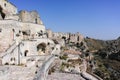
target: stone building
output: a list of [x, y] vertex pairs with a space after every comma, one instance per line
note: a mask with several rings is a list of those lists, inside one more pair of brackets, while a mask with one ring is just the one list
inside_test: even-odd
[[74, 34], [71, 34], [70, 32], [69, 36], [70, 40], [69, 38], [70, 42], [79, 43], [85, 38], [78, 32]]
[[53, 37], [57, 38], [61, 38], [66, 37], [66, 39], [69, 38], [69, 33], [56, 32], [54, 32], [53, 35]]
[[17, 11], [17, 10], [16, 6], [15, 6], [6, 0], [0, 0], [0, 19], [9, 19], [7, 18], [12, 19], [10, 18], [14, 19], [18, 17], [16, 17]]
[[67, 42], [80, 43], [82, 41], [83, 41], [84, 38], [83, 35], [82, 36], [79, 32], [75, 33], [67, 33], [57, 32], [53, 32], [49, 29], [46, 31], [48, 35], [48, 38], [50, 38], [58, 40], [63, 39]]
[[29, 11], [31, 12], [26, 11], [22, 10], [24, 11], [17, 12], [17, 8], [12, 4], [6, 0], [0, 0], [0, 63], [4, 65], [5, 64], [15, 64], [13, 65], [22, 64], [27, 64], [28, 59], [29, 60], [33, 60], [34, 59], [36, 61], [40, 59], [41, 57], [38, 55], [49, 55], [51, 52], [54, 46], [54, 42], [51, 39], [47, 38], [45, 26], [43, 24], [37, 11]]

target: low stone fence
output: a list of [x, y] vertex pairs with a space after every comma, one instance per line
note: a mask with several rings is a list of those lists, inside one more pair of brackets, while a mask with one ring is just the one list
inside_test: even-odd
[[103, 79], [96, 75], [92, 73], [88, 72], [86, 72], [93, 76], [99, 80], [103, 80]]
[[47, 61], [45, 61], [41, 68], [38, 70], [36, 75], [34, 79], [35, 80], [46, 80], [46, 79], [50, 65], [52, 64], [55, 58], [54, 54], [53, 56], [52, 54]]
[[46, 78], [48, 74], [49, 69], [54, 61], [56, 57], [54, 56], [57, 55], [60, 53], [60, 45], [56, 45], [53, 51], [52, 52], [50, 57], [45, 61], [41, 67], [37, 72], [36, 76], [35, 76], [34, 80], [46, 80]]

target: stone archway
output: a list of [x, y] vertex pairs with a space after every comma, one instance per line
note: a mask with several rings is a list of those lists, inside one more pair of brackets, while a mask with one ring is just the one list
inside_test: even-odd
[[41, 43], [37, 45], [37, 51], [40, 53], [38, 54], [45, 53], [46, 49], [46, 43]]

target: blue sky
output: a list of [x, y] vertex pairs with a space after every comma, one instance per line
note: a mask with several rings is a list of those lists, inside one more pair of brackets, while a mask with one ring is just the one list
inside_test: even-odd
[[46, 27], [51, 29], [55, 32], [73, 32], [71, 33], [79, 32], [85, 36], [88, 36], [93, 38], [102, 39], [114, 39], [120, 36], [120, 0], [8, 0], [17, 6], [18, 7], [18, 11], [21, 10], [26, 10], [30, 11], [33, 10], [37, 10], [39, 13], [43, 22]]

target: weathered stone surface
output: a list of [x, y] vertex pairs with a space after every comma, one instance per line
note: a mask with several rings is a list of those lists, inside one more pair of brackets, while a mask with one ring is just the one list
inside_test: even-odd
[[30, 12], [26, 11], [22, 10], [24, 11], [20, 11], [19, 15], [20, 19], [22, 22], [26, 22], [38, 24], [43, 24], [41, 20], [40, 21], [40, 17], [37, 11], [32, 11]]

